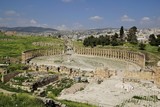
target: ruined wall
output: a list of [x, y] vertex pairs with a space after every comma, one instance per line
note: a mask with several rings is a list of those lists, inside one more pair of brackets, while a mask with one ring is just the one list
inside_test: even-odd
[[33, 83], [32, 88], [33, 90], [37, 90], [38, 87], [41, 87], [46, 85], [50, 83], [58, 80], [59, 78], [59, 76], [57, 75], [49, 75], [51, 76], [44, 77], [34, 82], [36, 83]]
[[7, 82], [12, 78], [19, 74], [21, 72], [13, 72], [15, 73], [10, 73], [3, 76], [3, 78], [2, 82]]
[[74, 48], [74, 50], [76, 54], [85, 55], [99, 56], [108, 58], [117, 59], [118, 59], [131, 62], [136, 64], [142, 67], [143, 69], [145, 66], [145, 55], [141, 53], [137, 52], [127, 51], [127, 50], [111, 49], [104, 49], [88, 48]]
[[126, 82], [124, 81], [131, 82], [141, 82], [139, 81], [144, 80], [153, 81], [158, 87], [159, 89], [160, 87], [160, 67], [154, 67], [153, 66], [152, 71], [137, 72], [131, 72], [127, 71], [123, 73], [125, 74], [122, 76], [124, 76], [123, 81]]
[[39, 46], [60, 46], [64, 44], [60, 44], [59, 42], [59, 44], [51, 42], [33, 42], [32, 45]]
[[9, 36], [16, 35], [18, 33], [15, 31], [7, 31], [6, 30], [5, 35]]
[[103, 80], [104, 79], [112, 77], [110, 76], [115, 76], [116, 75], [116, 71], [112, 71], [107, 69], [108, 68], [99, 68], [97, 69], [96, 69], [94, 73], [94, 77], [98, 78]]
[[156, 85], [160, 88], [160, 67], [157, 67], [153, 69], [154, 73], [154, 81]]
[[123, 77], [124, 75], [124, 78], [139, 79], [142, 80], [147, 80], [154, 81], [154, 76], [153, 72], [146, 71], [142, 72], [135, 71], [129, 72], [131, 71], [125, 71]]

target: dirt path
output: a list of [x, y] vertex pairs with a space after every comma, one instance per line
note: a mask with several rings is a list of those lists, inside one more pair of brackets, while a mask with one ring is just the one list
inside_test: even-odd
[[5, 94], [15, 94], [15, 92], [11, 92], [0, 88], [0, 92], [3, 92]]

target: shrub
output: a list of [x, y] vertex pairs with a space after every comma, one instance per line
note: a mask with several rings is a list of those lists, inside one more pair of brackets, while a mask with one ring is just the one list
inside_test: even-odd
[[158, 52], [160, 52], [160, 47], [158, 47]]

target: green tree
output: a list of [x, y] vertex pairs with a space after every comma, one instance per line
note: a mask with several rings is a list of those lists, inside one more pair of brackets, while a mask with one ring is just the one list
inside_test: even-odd
[[123, 26], [121, 26], [120, 31], [120, 36], [119, 41], [120, 39], [119, 44], [119, 45], [123, 45], [125, 41], [124, 33], [124, 29]]
[[105, 41], [105, 45], [109, 45], [110, 43], [110, 38], [107, 34], [104, 39]]
[[63, 36], [59, 34], [58, 37], [59, 38], [61, 38]]
[[97, 38], [93, 37], [95, 36], [91, 36], [87, 38], [86, 37], [83, 43], [83, 45], [87, 47], [90, 46], [93, 48], [94, 47], [97, 45]]
[[160, 47], [159, 46], [157, 50], [158, 50], [159, 53], [160, 51]]
[[149, 37], [149, 44], [153, 46], [156, 46], [157, 45], [156, 41], [157, 42], [156, 38], [154, 34], [151, 34]]
[[141, 50], [145, 50], [146, 44], [145, 44], [141, 42], [139, 45], [139, 49]]
[[156, 43], [158, 47], [160, 44], [160, 34], [158, 35], [157, 36]]
[[89, 45], [89, 39], [87, 38], [85, 38], [83, 42], [83, 45], [86, 47], [90, 46]]
[[123, 26], [121, 26], [120, 31], [120, 39], [123, 40], [124, 40], [124, 31]]
[[118, 34], [116, 32], [115, 35], [112, 36], [111, 46], [112, 44], [112, 46], [116, 46], [119, 45], [118, 42]]
[[137, 44], [138, 42], [136, 34], [137, 30], [138, 29], [134, 26], [130, 28], [129, 31], [127, 41], [133, 44]]
[[91, 45], [90, 45], [92, 48], [97, 46], [97, 37], [96, 39], [95, 37], [91, 39]]
[[101, 35], [98, 39], [98, 43], [99, 41], [98, 45], [100, 45], [104, 46], [105, 44], [105, 39], [103, 35]]

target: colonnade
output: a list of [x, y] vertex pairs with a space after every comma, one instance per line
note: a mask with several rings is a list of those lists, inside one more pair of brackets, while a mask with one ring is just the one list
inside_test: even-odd
[[143, 69], [145, 66], [145, 55], [139, 52], [127, 51], [127, 50], [111, 49], [105, 49], [89, 48], [75, 48], [75, 50], [74, 50], [76, 54], [84, 55], [88, 55], [97, 56], [104, 57], [108, 58], [117, 59], [128, 61], [136, 64], [142, 67]]
[[35, 50], [30, 50], [23, 52], [22, 53], [22, 63], [25, 63], [29, 60], [36, 57], [43, 56], [57, 55], [59, 55], [63, 53], [63, 50], [57, 49], [33, 49]]
[[[105, 49], [89, 48], [74, 48], [74, 52], [75, 54], [86, 55], [97, 56], [109, 58], [116, 59], [118, 59], [134, 63], [142, 67], [143, 69], [145, 66], [145, 55], [139, 52], [135, 52], [126, 50], [114, 49]], [[22, 63], [24, 63], [29, 60], [35, 57], [42, 56], [59, 55], [64, 53], [64, 51], [59, 49], [36, 49], [32, 50], [29, 50], [22, 53]]]

